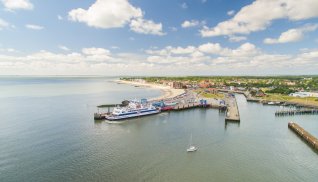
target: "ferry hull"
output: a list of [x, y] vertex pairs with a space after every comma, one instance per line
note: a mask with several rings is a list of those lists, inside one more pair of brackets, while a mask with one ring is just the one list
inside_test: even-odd
[[160, 113], [160, 110], [156, 110], [152, 111], [143, 113], [139, 113], [127, 115], [119, 116], [121, 115], [112, 115], [106, 116], [106, 119], [111, 121], [118, 120], [122, 120], [138, 117], [152, 115]]

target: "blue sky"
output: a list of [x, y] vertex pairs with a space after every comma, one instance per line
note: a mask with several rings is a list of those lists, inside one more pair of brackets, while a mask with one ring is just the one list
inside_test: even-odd
[[218, 75], [269, 75], [292, 74], [318, 74], [318, 0], [191, 0], [160, 0], [109, 0], [63, 1], [63, 5], [54, 1], [28, 0], [0, 0], [0, 74], [19, 75], [29, 74], [34, 75], [67, 75], [71, 74], [82, 75]]

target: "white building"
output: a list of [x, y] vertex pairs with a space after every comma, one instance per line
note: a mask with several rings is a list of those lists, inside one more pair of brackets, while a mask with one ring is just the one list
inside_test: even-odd
[[289, 94], [289, 96], [298, 97], [304, 98], [305, 97], [317, 97], [318, 99], [318, 93], [316, 92], [297, 92]]

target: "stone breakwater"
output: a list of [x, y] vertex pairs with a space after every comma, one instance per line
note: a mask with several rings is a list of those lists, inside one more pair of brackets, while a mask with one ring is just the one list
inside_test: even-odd
[[289, 128], [293, 131], [300, 137], [310, 146], [317, 151], [318, 151], [318, 139], [316, 138], [312, 135], [297, 124], [293, 122], [289, 122], [288, 125]]

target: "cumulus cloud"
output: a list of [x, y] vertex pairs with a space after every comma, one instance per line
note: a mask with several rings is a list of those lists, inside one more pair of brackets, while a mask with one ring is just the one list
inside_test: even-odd
[[155, 23], [151, 20], [145, 20], [143, 17], [143, 13], [141, 9], [132, 5], [126, 0], [96, 0], [96, 2], [90, 6], [87, 10], [80, 8], [71, 10], [68, 14], [69, 19], [72, 21], [85, 23], [89, 26], [97, 28], [105, 28], [103, 29], [123, 27], [130, 23], [131, 30], [132, 30], [138, 33], [148, 34], [163, 35], [162, 28], [162, 23]]
[[39, 25], [32, 24], [28, 24], [24, 26], [26, 27], [26, 28], [34, 30], [40, 30], [44, 29], [44, 27]]
[[162, 30], [162, 24], [160, 23], [154, 23], [153, 21], [149, 20], [145, 20], [141, 18], [137, 18], [139, 19], [133, 19], [130, 24], [130, 29], [135, 32], [137, 33], [146, 34], [161, 35], [159, 36], [165, 35]]
[[202, 37], [207, 37], [224, 35], [243, 34], [249, 34], [249, 33], [266, 29], [271, 23], [273, 20], [282, 19], [287, 19], [292, 21], [296, 21], [303, 20], [311, 18], [318, 17], [318, 1], [316, 0], [256, 0], [251, 4], [244, 7], [232, 18], [226, 21], [221, 22], [214, 27], [210, 28], [205, 26], [200, 32]]
[[1, 0], [5, 8], [9, 10], [21, 9], [28, 10], [32, 10], [33, 8], [33, 4], [28, 0]]
[[126, 0], [119, 0], [115, 1], [111, 0], [98, 0], [86, 10], [81, 8], [71, 10], [69, 13], [70, 20], [75, 21], [86, 23], [89, 26], [100, 28], [109, 28], [122, 27], [128, 23], [131, 19], [135, 18], [142, 17], [142, 10], [133, 6]]
[[219, 43], [205, 43], [207, 44], [203, 44], [198, 47], [198, 50], [204, 53], [215, 54], [220, 54], [222, 50], [223, 49]]
[[318, 25], [316, 24], [314, 25], [306, 25], [303, 27], [292, 29], [290, 29], [282, 33], [281, 34], [278, 38], [268, 38], [264, 39], [264, 43], [267, 44], [276, 44], [281, 43], [296, 42], [302, 40], [304, 36], [304, 33], [307, 32], [315, 31], [318, 27]]
[[193, 27], [201, 25], [204, 25], [205, 23], [205, 21], [201, 21], [201, 22], [197, 20], [187, 20], [185, 21], [181, 24], [182, 29], [183, 28], [186, 28]]

